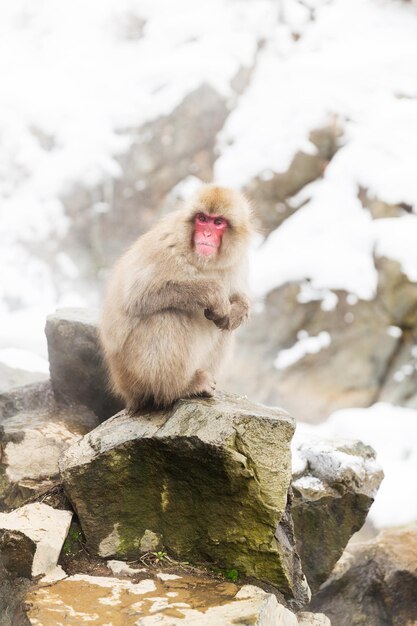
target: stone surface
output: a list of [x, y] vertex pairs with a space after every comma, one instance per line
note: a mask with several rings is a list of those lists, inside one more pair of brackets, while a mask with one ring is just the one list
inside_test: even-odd
[[34, 411], [40, 409], [48, 409], [56, 405], [50, 381], [46, 381], [26, 385], [8, 390], [4, 392], [0, 392], [0, 425], [4, 419], [23, 411]]
[[322, 610], [329, 616], [332, 626], [394, 626], [414, 626], [417, 622], [417, 524], [405, 528], [382, 531], [375, 540], [350, 546], [336, 567], [330, 579], [324, 584], [312, 603], [313, 610]]
[[328, 626], [329, 622], [323, 616], [303, 613], [298, 620], [296, 615], [279, 603], [275, 596], [251, 585], [240, 588], [232, 583], [195, 575], [161, 575], [134, 581], [113, 578], [82, 575], [72, 576], [51, 586], [39, 588], [28, 594], [26, 601], [28, 622], [35, 626], [55, 626], [58, 622], [73, 626], [79, 626], [84, 623], [108, 624], [126, 626], [296, 626]]
[[32, 567], [36, 549], [36, 542], [20, 531], [0, 529], [0, 568], [4, 568], [13, 578], [20, 577], [30, 579], [32, 575]]
[[72, 517], [72, 512], [54, 509], [46, 504], [38, 503], [31, 503], [8, 513], [0, 513], [0, 530], [17, 532], [22, 533], [36, 544], [36, 550], [31, 567], [31, 575], [34, 577], [45, 574], [49, 579], [56, 577], [62, 577], [63, 572], [57, 565], [60, 552], [69, 529]]
[[292, 460], [295, 471], [293, 478], [293, 500], [292, 513], [298, 549], [302, 562], [303, 570], [313, 594], [330, 574], [352, 535], [362, 527], [383, 477], [383, 473], [375, 458], [375, 453], [372, 448], [358, 441], [350, 441], [298, 440], [293, 447], [296, 458]]
[[32, 583], [28, 578], [22, 577], [16, 577], [4, 568], [0, 559], [0, 626], [27, 626], [28, 622], [23, 610], [23, 603], [27, 593]]
[[327, 616], [321, 613], [302, 612], [298, 616], [298, 622], [299, 626], [331, 626], [331, 622]]
[[99, 341], [97, 328], [98, 320], [98, 312], [90, 309], [59, 309], [55, 314], [48, 317], [45, 330], [47, 338], [52, 386], [58, 400], [70, 404], [81, 404], [91, 409], [102, 420], [114, 414], [122, 408], [121, 403], [110, 393], [107, 374]]
[[68, 450], [59, 464], [65, 492], [75, 507], [90, 550], [95, 554], [133, 559], [139, 556], [142, 538], [148, 530], [160, 536], [166, 550], [180, 559], [195, 563], [204, 563], [227, 569], [237, 569], [240, 573], [271, 582], [288, 597], [301, 601], [307, 598], [308, 592], [294, 546], [291, 518], [286, 511], [288, 490], [291, 478], [290, 442], [294, 429], [293, 420], [283, 411], [254, 404], [234, 396], [223, 396], [218, 399], [179, 401], [171, 412], [157, 412], [133, 416], [122, 413], [101, 425]]
[[[65, 449], [77, 441], [98, 424], [98, 419], [91, 410], [84, 407], [58, 406], [50, 392], [38, 394], [40, 386], [29, 386], [14, 395], [15, 401], [8, 404], [8, 412], [12, 412], [12, 407], [21, 411], [4, 419], [0, 424], [0, 510], [9, 510], [18, 506], [35, 493], [52, 485], [58, 477], [58, 461]], [[24, 409], [34, 397], [32, 410]]]

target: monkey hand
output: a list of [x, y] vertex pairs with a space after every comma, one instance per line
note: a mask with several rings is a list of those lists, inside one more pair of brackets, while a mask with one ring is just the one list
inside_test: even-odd
[[247, 321], [249, 314], [249, 303], [247, 299], [243, 296], [236, 294], [231, 297], [230, 301], [231, 305], [230, 311], [229, 318], [228, 330], [234, 330]]
[[204, 313], [206, 318], [209, 320], [213, 321], [213, 322], [216, 326], [222, 330], [225, 330], [229, 328], [229, 316], [227, 315], [221, 316], [223, 315], [218, 315], [211, 309], [205, 309]]
[[226, 297], [218, 297], [214, 298], [210, 305], [204, 310], [204, 314], [207, 319], [212, 321], [217, 327], [223, 330], [228, 329], [229, 323], [229, 318], [231, 306], [230, 303]]

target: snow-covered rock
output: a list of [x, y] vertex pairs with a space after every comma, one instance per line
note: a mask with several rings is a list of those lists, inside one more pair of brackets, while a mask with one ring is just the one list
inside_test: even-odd
[[292, 510], [298, 550], [301, 557], [303, 569], [314, 594], [330, 574], [352, 535], [362, 527], [379, 488], [383, 475], [380, 465], [375, 461], [375, 450], [359, 441], [345, 440], [322, 440], [304, 435], [301, 429], [301, 437], [298, 433], [293, 441], [293, 486], [294, 496]]

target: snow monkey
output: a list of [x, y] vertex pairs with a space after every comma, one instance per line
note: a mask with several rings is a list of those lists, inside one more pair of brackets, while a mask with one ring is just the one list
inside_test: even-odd
[[139, 238], [117, 263], [111, 275], [105, 302], [100, 332], [113, 389], [124, 400], [129, 411], [133, 413], [143, 407], [169, 407], [176, 399], [196, 396], [213, 396], [215, 389], [215, 376], [228, 351], [233, 331], [248, 318], [249, 302], [245, 293], [246, 257], [251, 231], [251, 214], [249, 202], [238, 192], [215, 186], [205, 186], [194, 196], [185, 209], [168, 214], [148, 232]]

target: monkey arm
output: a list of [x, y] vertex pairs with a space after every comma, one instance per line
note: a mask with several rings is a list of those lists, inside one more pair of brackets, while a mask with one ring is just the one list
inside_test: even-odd
[[209, 309], [224, 317], [228, 314], [231, 305], [219, 285], [214, 280], [203, 280], [189, 280], [181, 281], [169, 280], [161, 284], [152, 284], [136, 290], [134, 284], [130, 290], [127, 307], [129, 314], [136, 316], [148, 316], [164, 310], [173, 309], [185, 311], [195, 311], [199, 309]]

